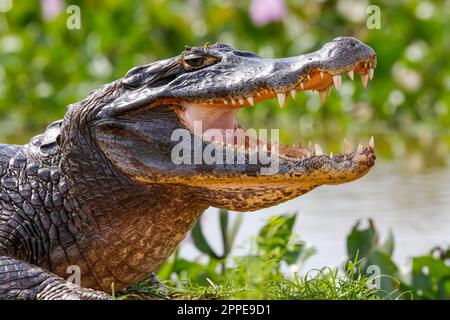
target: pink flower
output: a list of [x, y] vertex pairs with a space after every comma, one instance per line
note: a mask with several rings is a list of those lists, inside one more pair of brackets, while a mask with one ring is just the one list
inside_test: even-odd
[[63, 11], [64, 1], [65, 0], [41, 0], [42, 16], [45, 21], [47, 21], [51, 20], [55, 18]]
[[284, 0], [252, 0], [250, 7], [250, 15], [252, 20], [254, 24], [260, 26], [265, 25], [271, 22], [280, 21], [284, 17], [286, 10]]

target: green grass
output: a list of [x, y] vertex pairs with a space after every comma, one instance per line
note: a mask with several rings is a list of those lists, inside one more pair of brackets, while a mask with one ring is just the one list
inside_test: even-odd
[[[368, 286], [369, 278], [358, 273], [357, 264], [349, 263], [344, 274], [340, 274], [337, 269], [327, 268], [311, 270], [302, 276], [294, 272], [292, 279], [279, 272], [274, 272], [273, 266], [278, 262], [270, 261], [264, 261], [255, 257], [246, 257], [234, 268], [229, 270], [225, 276], [226, 280], [215, 283], [207, 278], [204, 284], [192, 282], [188, 280], [181, 281], [177, 284], [173, 281], [166, 281], [165, 284], [168, 290], [167, 294], [161, 293], [160, 289], [150, 286], [148, 280], [138, 284], [118, 295], [118, 299], [169, 299], [210, 300], [221, 299], [228, 300], [238, 299], [277, 300], [378, 300], [383, 298], [389, 298], [389, 295]], [[260, 271], [252, 275], [248, 274], [258, 269]]]
[[[218, 299], [231, 300], [235, 299], [270, 300], [368, 300], [391, 299], [409, 299], [418, 298], [414, 287], [398, 280], [398, 268], [391, 259], [394, 244], [392, 234], [385, 243], [379, 243], [377, 230], [371, 220], [368, 229], [361, 229], [358, 222], [347, 237], [348, 259], [343, 268], [326, 267], [301, 273], [291, 270], [298, 270], [310, 256], [316, 251], [300, 240], [293, 232], [297, 214], [274, 216], [261, 229], [257, 238], [252, 240], [252, 250], [246, 255], [232, 258], [229, 254], [235, 233], [239, 226], [228, 227], [228, 213], [222, 211], [219, 215], [225, 255], [220, 255], [214, 251], [201, 230], [201, 221], [196, 226], [192, 234], [194, 244], [208, 258], [204, 260], [187, 260], [179, 256], [179, 250], [158, 269], [158, 275], [166, 287], [166, 291], [151, 286], [150, 280], [139, 283], [116, 295], [117, 299], [164, 299], [211, 300]], [[430, 291], [427, 298], [440, 298], [436, 294], [437, 290]], [[437, 269], [430, 262], [426, 260], [430, 270]], [[375, 265], [378, 273], [370, 272]], [[421, 288], [429, 282], [427, 278], [424, 284], [416, 288]], [[433, 278], [441, 274], [433, 272]]]

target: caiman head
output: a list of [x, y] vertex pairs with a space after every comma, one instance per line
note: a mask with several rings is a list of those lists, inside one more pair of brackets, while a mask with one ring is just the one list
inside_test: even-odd
[[255, 210], [285, 201], [307, 192], [321, 185], [345, 183], [356, 179], [367, 173], [374, 164], [375, 158], [373, 140], [365, 147], [361, 145], [353, 152], [344, 147], [344, 152], [336, 155], [324, 155], [320, 146], [289, 147], [277, 144], [276, 139], [258, 136], [258, 130], [246, 130], [237, 123], [236, 114], [245, 107], [258, 108], [257, 103], [275, 97], [282, 108], [287, 97], [309, 90], [317, 90], [323, 101], [333, 85], [339, 90], [341, 83], [341, 75], [348, 75], [353, 81], [354, 73], [359, 74], [364, 88], [376, 67], [376, 53], [356, 38], [342, 37], [329, 42], [316, 52], [288, 58], [269, 59], [222, 44], [207, 45], [203, 47], [187, 47], [179, 56], [134, 68], [123, 78], [93, 93], [84, 101], [68, 109], [65, 123], [79, 123], [81, 118], [86, 122], [82, 133], [65, 133], [64, 140], [72, 139], [88, 133], [93, 138], [85, 143], [95, 146], [115, 169], [134, 183], [143, 186], [182, 187], [200, 202], [213, 206], [240, 211]]

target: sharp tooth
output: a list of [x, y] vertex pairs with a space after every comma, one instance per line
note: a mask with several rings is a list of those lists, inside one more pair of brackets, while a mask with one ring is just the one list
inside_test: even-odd
[[362, 154], [364, 150], [363, 145], [360, 143], [357, 148], [356, 153], [358, 154]]
[[349, 79], [350, 78], [353, 82], [354, 78], [354, 71], [352, 70], [348, 72]]
[[260, 92], [257, 92], [257, 96], [261, 96]]
[[372, 135], [369, 142], [369, 146], [373, 151], [375, 147], [374, 137]]
[[361, 80], [363, 88], [366, 88], [367, 86], [369, 75], [367, 74], [363, 74], [365, 75], [361, 75]]
[[296, 93], [295, 89], [292, 89], [290, 92], [290, 94], [293, 100], [294, 99], [295, 101], [296, 97]]
[[326, 89], [327, 95], [328, 97], [331, 93], [331, 86]]
[[327, 96], [327, 90], [322, 90], [324, 91], [319, 91], [320, 100], [321, 104], [324, 104], [325, 101]]
[[316, 156], [320, 156], [324, 154], [319, 144], [315, 144], [315, 154]]
[[307, 151], [312, 151], [312, 143], [313, 142], [309, 141], [307, 149], [309, 150]]
[[302, 81], [300, 84], [301, 89], [304, 90], [304, 85]]
[[351, 153], [350, 152], [350, 146], [347, 140], [348, 139], [344, 139], [343, 143], [344, 147], [344, 150], [343, 150], [345, 154]]
[[341, 88], [342, 79], [340, 75], [334, 75], [333, 78], [333, 82], [338, 92]]
[[333, 152], [330, 152], [329, 158], [331, 158], [332, 160], [333, 156]]
[[307, 78], [309, 82], [311, 79], [311, 77], [308, 73]]
[[227, 105], [228, 103], [228, 101], [227, 100], [223, 100], [224, 104]]
[[244, 103], [244, 99], [243, 98], [239, 98], [239, 102], [242, 106]]
[[253, 106], [254, 105], [254, 101], [253, 97], [247, 97], [247, 99], [251, 106], [252, 105]]
[[370, 68], [369, 71], [369, 79], [372, 80], [374, 75], [374, 68]]
[[286, 95], [283, 93], [277, 93], [277, 98], [281, 109], [282, 108], [284, 107], [285, 100], [286, 98]]
[[265, 143], [262, 148], [263, 153], [264, 152], [267, 152], [267, 146]]
[[236, 103], [237, 102], [233, 99], [231, 99], [232, 104], [235, 105]]
[[324, 75], [324, 74], [321, 70], [320, 72], [320, 78], [323, 79]]

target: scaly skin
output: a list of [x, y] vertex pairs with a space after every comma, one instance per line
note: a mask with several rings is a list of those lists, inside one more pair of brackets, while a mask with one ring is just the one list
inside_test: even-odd
[[[265, 148], [280, 159], [277, 172], [267, 175], [260, 173], [267, 166], [259, 160], [252, 164], [174, 164], [170, 154], [178, 142], [170, 138], [175, 129], [183, 129], [203, 148], [213, 145], [192, 133], [194, 121], [203, 121], [203, 134], [210, 129], [239, 129], [234, 116], [243, 107], [276, 96], [282, 103], [286, 93], [294, 94], [303, 90], [327, 91], [333, 82], [339, 84], [339, 75], [352, 70], [362, 76], [364, 84], [376, 63], [376, 56], [372, 49], [353, 38], [337, 38], [315, 53], [284, 59], [266, 59], [219, 44], [206, 47], [188, 48], [179, 56], [132, 69], [126, 76], [93, 92], [84, 100], [68, 107], [64, 119], [49, 126], [43, 135], [37, 136], [24, 146], [0, 145], [0, 299], [109, 299], [112, 290], [120, 290], [146, 278], [172, 253], [207, 206], [214, 206], [240, 211], [250, 211], [274, 205], [296, 197], [324, 184], [336, 184], [352, 181], [367, 173], [375, 161], [373, 144], [331, 157], [322, 154], [321, 148], [316, 146], [314, 151], [306, 148], [280, 146], [279, 152], [270, 142]], [[69, 275], [68, 266], [80, 267], [82, 287], [65, 281]], [[236, 146], [232, 150], [247, 160], [256, 150]], [[216, 141], [225, 152], [229, 151], [223, 141]], [[263, 154], [261, 145], [256, 154]]]

